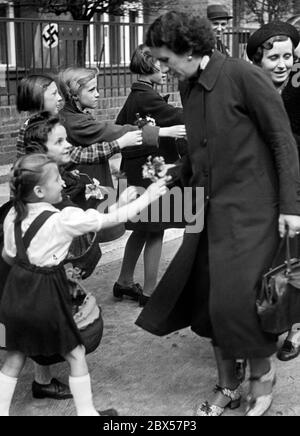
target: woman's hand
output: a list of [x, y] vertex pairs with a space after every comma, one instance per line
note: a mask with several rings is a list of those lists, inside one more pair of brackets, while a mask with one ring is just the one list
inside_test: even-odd
[[167, 193], [167, 189], [166, 185], [167, 179], [165, 178], [163, 178], [150, 185], [147, 190], [147, 191], [148, 196], [149, 194], [150, 202], [154, 202], [155, 201]]
[[162, 137], [182, 138], [185, 138], [186, 136], [186, 129], [185, 125], [177, 125], [176, 126], [166, 127], [164, 128], [160, 128], [159, 136]]
[[120, 149], [127, 147], [142, 145], [143, 143], [143, 134], [141, 130], [137, 130], [135, 131], [127, 132], [127, 133], [117, 140], [117, 141], [119, 145]]
[[294, 215], [287, 215], [281, 214], [279, 220], [279, 232], [282, 239], [286, 234], [286, 230], [288, 227], [289, 232], [289, 236], [290, 238], [294, 238], [300, 231], [300, 216]]
[[132, 186], [123, 191], [119, 198], [118, 202], [118, 206], [121, 207], [126, 205], [137, 199], [138, 193], [138, 189]]

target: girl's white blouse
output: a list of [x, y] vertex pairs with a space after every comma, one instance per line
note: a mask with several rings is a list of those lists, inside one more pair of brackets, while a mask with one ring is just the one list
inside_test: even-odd
[[[53, 206], [47, 203], [34, 203], [28, 205], [29, 213], [22, 223], [22, 231], [23, 236], [31, 224], [43, 211], [52, 211], [56, 213], [49, 218], [33, 239], [27, 252], [30, 263], [39, 267], [49, 267], [59, 265], [66, 257], [73, 238], [91, 232], [99, 232], [103, 224], [103, 215], [97, 211], [92, 209], [85, 211], [78, 208], [68, 207], [60, 211]], [[14, 232], [15, 211], [12, 207], [5, 220], [4, 225], [4, 248], [7, 255], [12, 258], [16, 258], [16, 248]]]

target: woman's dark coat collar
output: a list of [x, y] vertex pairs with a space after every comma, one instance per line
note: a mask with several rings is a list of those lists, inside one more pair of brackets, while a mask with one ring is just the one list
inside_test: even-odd
[[216, 49], [211, 57], [209, 62], [206, 67], [199, 76], [198, 83], [204, 87], [207, 91], [211, 91], [214, 87], [220, 74], [227, 57], [219, 52]]

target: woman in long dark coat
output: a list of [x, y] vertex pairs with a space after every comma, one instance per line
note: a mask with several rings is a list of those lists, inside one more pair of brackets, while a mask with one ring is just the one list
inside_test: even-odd
[[[295, 82], [296, 77], [293, 71], [295, 54], [295, 50], [299, 43], [300, 39], [298, 31], [294, 26], [284, 22], [272, 22], [264, 25], [251, 36], [248, 42], [247, 49], [247, 53], [250, 60], [256, 65], [262, 68], [270, 77], [275, 87], [282, 97], [285, 107], [291, 123], [291, 128], [298, 146], [298, 154], [300, 145], [300, 108], [299, 103], [300, 93], [300, 89]], [[291, 331], [277, 355], [280, 361], [288, 361], [298, 357], [300, 353], [300, 333], [299, 326], [295, 325]], [[296, 238], [292, 248], [294, 257], [299, 257], [299, 238]]]
[[183, 171], [186, 186], [205, 187], [205, 225], [202, 234], [186, 233], [182, 247], [137, 322], [143, 328], [157, 335], [163, 335], [190, 326], [199, 335], [213, 340], [219, 373], [219, 385], [213, 402], [204, 404], [196, 411], [201, 416], [219, 416], [228, 407], [234, 408], [240, 405], [239, 383], [235, 370], [235, 359], [249, 359], [251, 374], [250, 394], [247, 416], [263, 415], [272, 404], [272, 389], [275, 382], [275, 369], [269, 358], [276, 352], [277, 338], [267, 335], [262, 331], [256, 311], [256, 298], [262, 275], [269, 269], [278, 246], [280, 236], [284, 236], [286, 224], [292, 238], [300, 228], [300, 185], [297, 149], [280, 96], [262, 71], [241, 60], [227, 58], [213, 49], [215, 42], [210, 25], [203, 19], [178, 13], [168, 13], [155, 21], [148, 31], [147, 42], [155, 57], [181, 80], [191, 79], [183, 97], [185, 121], [187, 129], [189, 156]]
[[[145, 305], [157, 284], [157, 279], [163, 244], [164, 230], [177, 227], [185, 227], [183, 222], [175, 222], [170, 211], [170, 222], [164, 222], [130, 222], [126, 223], [126, 229], [133, 231], [126, 245], [125, 253], [119, 278], [114, 287], [114, 295], [119, 298], [124, 294], [134, 296], [140, 293], [140, 304]], [[149, 48], [142, 44], [135, 51], [132, 57], [130, 68], [132, 72], [138, 75], [138, 81], [133, 83], [131, 92], [117, 118], [116, 123], [123, 125], [136, 123], [140, 116], [143, 120], [148, 116], [154, 119], [155, 124], [163, 128], [169, 128], [169, 135], [173, 132], [175, 137], [178, 129], [175, 125], [183, 125], [183, 110], [167, 103], [165, 98], [160, 95], [154, 88], [155, 85], [161, 85], [165, 79], [161, 71], [159, 63], [152, 56]], [[160, 138], [159, 148], [132, 147], [122, 150], [122, 158], [121, 170], [126, 174], [128, 185], [146, 188], [152, 183], [147, 179], [143, 179], [143, 166], [147, 161], [148, 157], [162, 156], [167, 164], [173, 164], [181, 158], [181, 153], [187, 151], [178, 148], [175, 138]], [[137, 262], [144, 249], [144, 287], [134, 283], [134, 274]], [[151, 217], [151, 206], [147, 216]], [[183, 144], [183, 139], [179, 144]]]

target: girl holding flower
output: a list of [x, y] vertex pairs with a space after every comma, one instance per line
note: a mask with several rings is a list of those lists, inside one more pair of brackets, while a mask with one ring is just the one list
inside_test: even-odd
[[[116, 121], [117, 124], [138, 124], [141, 128], [144, 123], [157, 125], [161, 127], [165, 137], [160, 139], [159, 148], [147, 148], [140, 146], [122, 149], [123, 158], [121, 168], [127, 177], [128, 184], [147, 188], [151, 182], [143, 178], [142, 169], [150, 155], [153, 157], [162, 156], [167, 164], [172, 164], [179, 160], [182, 150], [178, 149], [175, 139], [185, 137], [185, 131], [182, 109], [172, 106], [154, 89], [154, 85], [160, 85], [164, 83], [165, 77], [160, 68], [160, 64], [152, 56], [148, 46], [142, 45], [135, 50], [132, 58], [130, 68], [133, 73], [138, 75], [138, 80], [132, 86], [131, 92]], [[134, 223], [130, 222], [126, 224], [126, 228], [133, 231], [128, 241], [119, 278], [114, 287], [114, 297], [121, 298], [126, 295], [138, 301], [143, 305], [147, 302], [157, 283], [158, 270], [161, 257], [164, 229], [182, 226], [182, 224], [155, 222], [145, 222]], [[134, 273], [137, 262], [144, 249], [144, 288], [134, 282]]]

